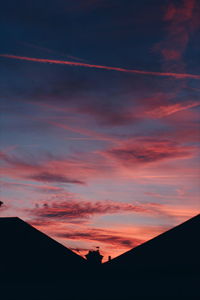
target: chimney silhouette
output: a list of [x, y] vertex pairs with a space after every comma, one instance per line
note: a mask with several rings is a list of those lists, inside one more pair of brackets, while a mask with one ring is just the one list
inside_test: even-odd
[[85, 256], [89, 264], [94, 266], [99, 265], [102, 263], [103, 256], [100, 254], [99, 247], [95, 247], [98, 249], [96, 250], [92, 250], [92, 251], [90, 250]]

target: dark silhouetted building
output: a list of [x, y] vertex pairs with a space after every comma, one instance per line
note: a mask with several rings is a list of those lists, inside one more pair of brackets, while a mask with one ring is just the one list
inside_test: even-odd
[[[62, 245], [18, 218], [0, 218], [0, 299], [44, 299], [53, 300], [58, 299], [91, 300], [95, 299], [99, 300], [106, 299], [120, 300], [141, 299], [198, 299], [199, 275], [199, 255], [200, 251], [199, 246], [200, 214], [184, 223], [131, 250], [116, 258], [101, 265], [102, 257], [98, 249], [90, 252], [86, 255], [87, 261]], [[24, 293], [25, 298], [21, 298]]]

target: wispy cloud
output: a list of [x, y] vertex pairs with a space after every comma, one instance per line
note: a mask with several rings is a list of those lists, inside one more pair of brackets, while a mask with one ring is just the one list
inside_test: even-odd
[[84, 177], [82, 176], [77, 176], [76, 171], [73, 167], [73, 162], [69, 160], [68, 161], [60, 158], [50, 157], [47, 156], [43, 161], [37, 162], [33, 162], [32, 160], [28, 161], [26, 159], [22, 159], [14, 156], [7, 155], [3, 153], [1, 158], [3, 163], [1, 167], [1, 171], [4, 175], [14, 179], [21, 179], [30, 180], [43, 183], [60, 183], [77, 184], [82, 185], [86, 182], [78, 177]]
[[87, 219], [93, 216], [97, 215], [101, 215], [123, 213], [153, 213], [158, 213], [159, 209], [159, 205], [154, 203], [140, 204], [136, 204], [120, 202], [105, 200], [107, 201], [96, 201], [98, 202], [79, 200], [75, 200], [71, 201], [59, 201], [53, 202], [49, 204], [45, 202], [41, 207], [37, 207], [29, 210], [30, 214], [34, 215], [41, 218], [63, 219], [67, 220], [74, 219]]
[[55, 221], [63, 221], [70, 224], [83, 223], [91, 218], [99, 216], [111, 215], [120, 214], [138, 214], [144, 216], [163, 216], [170, 219], [182, 218], [194, 215], [196, 211], [187, 207], [181, 206], [175, 206], [151, 202], [143, 203], [136, 202], [130, 203], [123, 202], [117, 201], [105, 200], [97, 201], [77, 200], [76, 195], [66, 195], [66, 199], [68, 196], [71, 200], [60, 200], [58, 195], [58, 200], [54, 201], [44, 202], [36, 205], [35, 207], [26, 211], [32, 216], [33, 220], [43, 220], [47, 219]]
[[17, 191], [23, 191], [27, 190], [36, 192], [41, 193], [48, 194], [65, 192], [63, 188], [51, 185], [36, 184], [26, 183], [18, 182], [2, 181], [4, 180], [0, 181], [0, 186], [1, 184], [2, 189], [11, 189]]
[[78, 57], [72, 56], [67, 53], [60, 52], [52, 49], [46, 48], [48, 47], [43, 47], [32, 43], [24, 42], [18, 42], [21, 44], [25, 46], [27, 46], [33, 48], [38, 49], [42, 51], [49, 52], [47, 53], [52, 53], [60, 56], [67, 57], [70, 59], [78, 61], [86, 62], [87, 61], [83, 59]]
[[76, 133], [89, 137], [96, 140], [109, 141], [114, 141], [112, 142], [118, 141], [112, 137], [108, 135], [99, 133], [94, 131], [94, 130], [82, 128], [80, 127], [73, 127], [69, 125], [60, 123], [58, 122], [48, 121], [48, 123], [56, 127], [62, 128], [62, 129]]
[[[162, 41], [155, 45], [155, 49], [160, 53], [163, 60], [163, 69], [168, 72], [181, 72], [185, 73], [186, 67], [186, 63], [183, 57], [189, 43], [192, 33], [199, 28], [200, 24], [199, 19], [199, 10], [198, 1], [194, 0], [181, 0], [179, 1], [171, 1], [167, 4], [164, 16], [163, 17], [163, 21], [165, 25], [165, 30], [166, 34]], [[184, 87], [185, 83], [183, 81], [181, 85], [176, 87], [177, 91]]]
[[56, 236], [58, 237], [75, 240], [86, 240], [100, 242], [102, 243], [111, 245], [124, 248], [129, 248], [129, 249], [138, 245], [142, 243], [144, 240], [132, 237], [121, 236], [113, 231], [106, 230], [102, 229], [88, 229], [90, 230], [82, 231], [67, 232], [57, 233]]
[[189, 41], [190, 35], [199, 25], [199, 20], [197, 23], [198, 14], [196, 14], [197, 4], [198, 4], [196, 0], [184, 0], [177, 2], [172, 0], [167, 7], [164, 17], [164, 21], [166, 22], [167, 30], [167, 35], [165, 40], [160, 43], [161, 52], [164, 58], [169, 61], [172, 61], [181, 59]]
[[54, 173], [45, 172], [41, 172], [35, 175], [30, 176], [29, 178], [35, 180], [35, 181], [44, 182], [58, 182], [62, 183], [79, 184], [86, 184], [83, 181], [79, 180], [73, 179], [69, 177]]

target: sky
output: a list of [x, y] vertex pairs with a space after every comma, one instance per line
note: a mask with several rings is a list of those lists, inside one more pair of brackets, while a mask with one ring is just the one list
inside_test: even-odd
[[200, 178], [199, 165], [200, 59], [200, 4], [198, 0], [174, 0], [170, 1], [142, 0], [86, 0], [68, 1], [22, 0], [16, 1], [12, 0], [1, 3], [0, 18], [0, 96], [1, 104], [0, 127], [1, 189], [0, 216], [18, 216], [82, 256], [99, 246], [105, 262], [109, 254], [113, 258], [197, 214], [200, 207], [199, 201], [200, 189], [198, 183]]

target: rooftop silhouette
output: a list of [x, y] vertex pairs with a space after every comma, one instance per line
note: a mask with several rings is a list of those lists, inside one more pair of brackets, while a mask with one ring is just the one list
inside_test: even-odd
[[109, 276], [113, 276], [123, 274], [122, 276], [138, 276], [138, 274], [157, 274], [161, 275], [174, 274], [191, 274], [193, 275], [199, 272], [200, 266], [199, 254], [200, 250], [199, 236], [200, 230], [200, 215], [198, 215], [185, 222], [169, 230], [146, 242], [136, 247], [104, 264], [104, 272], [109, 273]]
[[200, 222], [200, 214], [181, 224], [113, 259], [101, 265], [102, 256], [98, 250], [89, 252], [86, 256], [87, 260], [71, 251], [67, 248], [25, 222], [18, 218], [0, 218], [0, 244], [1, 256], [0, 281], [16, 281], [37, 280], [41, 281], [48, 280], [69, 280], [87, 278], [89, 279], [93, 277], [101, 279], [112, 279], [117, 278], [121, 280], [128, 278], [134, 278], [140, 276], [146, 276], [153, 275], [166, 276], [170, 274], [177, 275], [189, 274], [196, 276], [200, 266], [199, 258], [200, 248], [199, 240]]
[[14, 217], [12, 218], [0, 218], [0, 250], [1, 256], [0, 279], [5, 281], [7, 277], [10, 280], [18, 280], [32, 278], [36, 279], [40, 277], [55, 280], [60, 278], [75, 277], [80, 277], [86, 263], [85, 259], [70, 250], [45, 234], [41, 232], [19, 218]]

